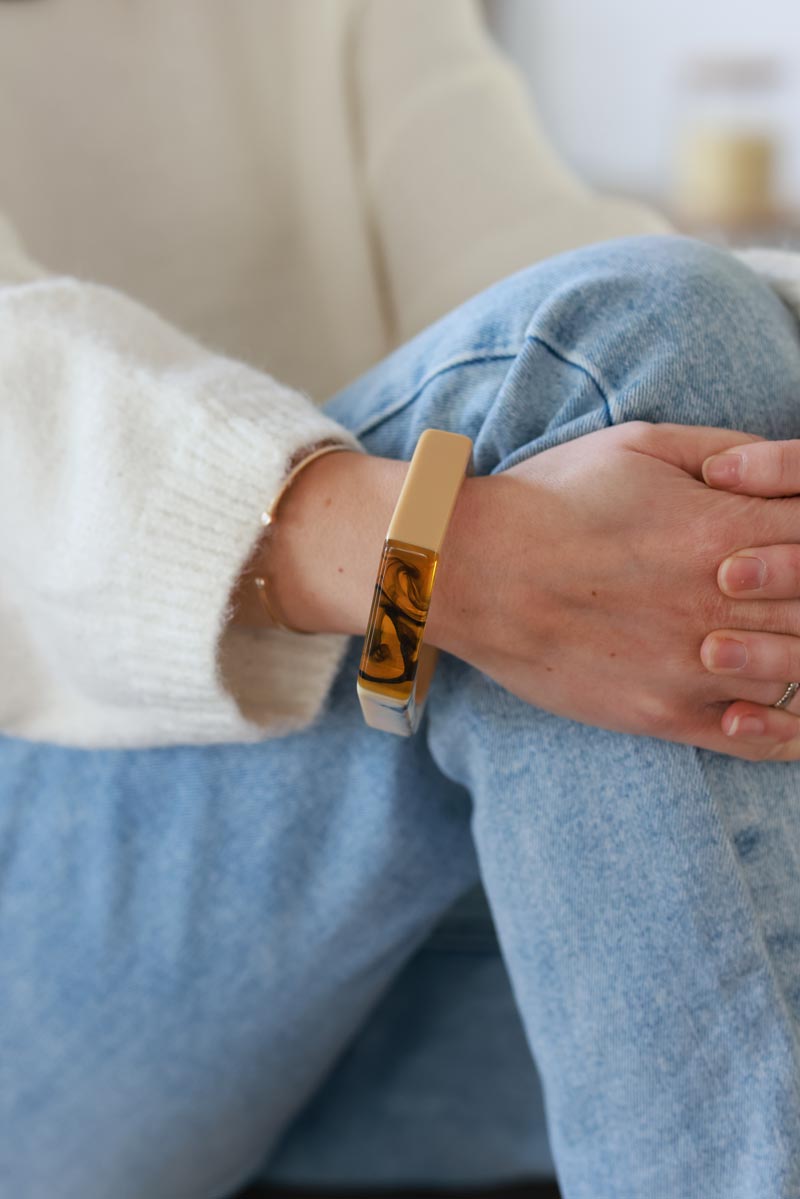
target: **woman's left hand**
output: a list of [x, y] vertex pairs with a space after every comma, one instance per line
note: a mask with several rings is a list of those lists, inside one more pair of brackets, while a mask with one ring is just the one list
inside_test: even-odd
[[[797, 737], [800, 712], [800, 689], [785, 709], [777, 709], [769, 705], [778, 701], [790, 682], [800, 682], [800, 636], [722, 628], [707, 635], [701, 647], [701, 660], [710, 673], [738, 676], [751, 682], [761, 681], [770, 693], [762, 705], [742, 700], [729, 705], [722, 718], [722, 729], [731, 737], [751, 743], [757, 755], [767, 759], [780, 754], [780, 746]], [[737, 446], [708, 458], [703, 465], [703, 477], [709, 486], [746, 495], [762, 497], [787, 497], [800, 495], [800, 440], [784, 441], [755, 441]], [[800, 526], [796, 543], [741, 549], [720, 563], [717, 574], [718, 587], [729, 598], [747, 600], [759, 599], [800, 600]]]

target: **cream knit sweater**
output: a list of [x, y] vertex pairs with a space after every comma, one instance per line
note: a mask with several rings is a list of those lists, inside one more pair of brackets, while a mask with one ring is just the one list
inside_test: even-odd
[[[520, 81], [492, 47], [470, 0], [44, 0], [0, 6], [0, 322], [0, 729], [13, 735], [85, 746], [128, 746], [255, 739], [301, 726], [318, 714], [342, 653], [342, 638], [238, 633], [225, 626], [230, 591], [259, 531], [259, 513], [277, 490], [292, 452], [325, 436], [350, 437], [317, 410], [317, 403], [447, 309], [514, 269], [573, 246], [617, 235], [664, 229], [663, 222], [633, 205], [594, 197], [564, 169], [542, 137]], [[771, 267], [791, 280], [794, 263], [775, 258]]]

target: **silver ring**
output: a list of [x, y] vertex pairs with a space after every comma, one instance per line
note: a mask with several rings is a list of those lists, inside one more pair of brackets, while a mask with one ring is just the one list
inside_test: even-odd
[[778, 709], [786, 708], [800, 688], [800, 682], [790, 682], [787, 686], [784, 692], [778, 701], [771, 706]]

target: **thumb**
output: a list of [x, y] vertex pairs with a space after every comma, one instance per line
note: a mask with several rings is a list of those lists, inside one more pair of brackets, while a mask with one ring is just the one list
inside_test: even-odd
[[759, 442], [763, 440], [755, 435], [740, 431], [704, 426], [689, 426], [665, 423], [647, 426], [647, 434], [644, 446], [640, 443], [634, 447], [675, 466], [699, 480], [704, 479], [703, 465], [713, 456], [724, 454], [728, 449], [740, 452], [745, 444]]
[[703, 478], [709, 486], [748, 495], [766, 497], [800, 495], [800, 440], [781, 441], [763, 441], [726, 447], [723, 453], [717, 452], [703, 463]]

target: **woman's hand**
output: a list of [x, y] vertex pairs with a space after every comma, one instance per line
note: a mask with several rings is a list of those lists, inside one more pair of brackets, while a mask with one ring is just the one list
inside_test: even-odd
[[[461, 657], [528, 702], [588, 724], [684, 742], [744, 757], [800, 758], [800, 725], [794, 717], [769, 709], [792, 676], [779, 646], [800, 633], [800, 604], [772, 597], [778, 574], [758, 594], [724, 594], [716, 584], [719, 567], [746, 544], [764, 544], [785, 577], [795, 547], [787, 546], [800, 528], [800, 499], [768, 499], [709, 488], [702, 480], [702, 464], [709, 456], [747, 443], [747, 435], [723, 430], [629, 423], [571, 441], [528, 460], [500, 475], [466, 480], [445, 542], [425, 639]], [[276, 522], [256, 551], [234, 596], [240, 624], [267, 624], [252, 585], [253, 574], [267, 575], [276, 607], [291, 625], [311, 631], [363, 634], [385, 534], [408, 464], [343, 451], [320, 458], [302, 472], [281, 503]], [[713, 672], [703, 660], [711, 630], [742, 630], [762, 646], [759, 671]], [[778, 743], [749, 737], [737, 716], [756, 713], [781, 726]], [[790, 577], [783, 594], [799, 594]]]
[[[778, 633], [753, 630], [739, 619], [736, 608], [726, 626], [714, 630], [703, 641], [700, 658], [709, 672], [730, 682], [743, 699], [731, 705], [723, 716], [722, 727], [738, 745], [750, 748], [750, 756], [764, 758], [795, 757], [800, 730], [800, 700], [800, 692], [784, 711], [772, 708], [788, 682], [800, 681], [800, 564], [800, 519], [793, 517], [791, 535], [786, 544], [770, 544], [741, 549], [721, 562], [716, 578], [722, 594], [745, 603], [761, 600], [779, 601], [779, 606], [791, 616]], [[760, 441], [730, 446], [727, 452], [710, 457], [703, 465], [703, 476], [710, 487], [724, 489], [739, 496], [792, 497], [800, 495], [800, 441]], [[758, 683], [770, 692], [756, 704], [750, 702], [749, 688]], [[773, 500], [795, 513], [798, 499]]]
[[[526, 461], [501, 475], [467, 481], [446, 541], [429, 621], [430, 637], [525, 700], [550, 711], [594, 725], [678, 741], [749, 758], [767, 756], [753, 740], [733, 735], [736, 714], [775, 702], [791, 676], [788, 658], [775, 657], [753, 676], [709, 672], [698, 652], [712, 630], [733, 628], [790, 639], [800, 632], [800, 605], [759, 591], [734, 600], [716, 585], [719, 566], [747, 544], [777, 545], [791, 541], [800, 529], [800, 499], [773, 500], [712, 489], [702, 482], [701, 464], [710, 455], [747, 442], [747, 435], [723, 430], [629, 423], [571, 441]], [[795, 720], [789, 737], [771, 750], [773, 757], [800, 758], [800, 724]], [[752, 701], [737, 708], [720, 720], [734, 700]], [[798, 594], [791, 578], [781, 594]], [[775, 711], [778, 722], [792, 722], [793, 718]]]

